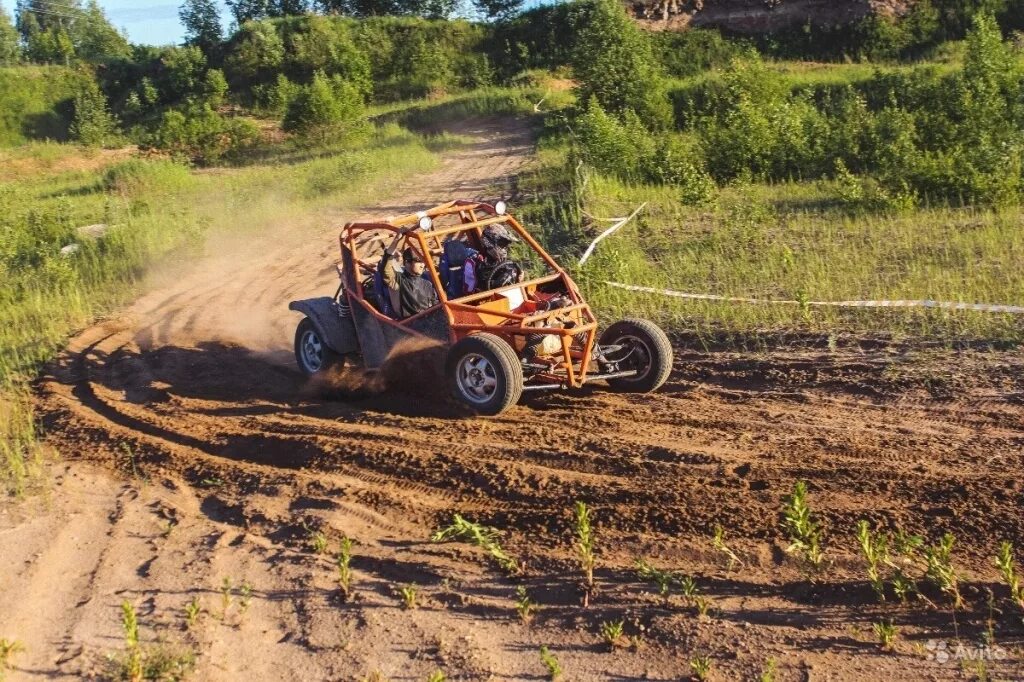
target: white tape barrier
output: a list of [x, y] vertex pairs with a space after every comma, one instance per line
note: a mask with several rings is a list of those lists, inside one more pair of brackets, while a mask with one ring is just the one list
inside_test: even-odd
[[610, 219], [618, 221], [617, 222], [595, 238], [586, 250], [579, 261], [579, 265], [582, 265], [589, 259], [598, 243], [615, 232], [635, 217], [648, 203], [644, 202], [628, 216], [624, 218]]
[[[1024, 306], [989, 304], [975, 304], [926, 300], [855, 300], [851, 301], [808, 301], [803, 305], [821, 307], [870, 308], [930, 308], [1012, 314], [1024, 314]], [[792, 300], [777, 300], [730, 297], [707, 294], [696, 294], [656, 288], [624, 284], [616, 282], [606, 281], [605, 284], [619, 289], [693, 300], [701, 300], [761, 304], [802, 305], [800, 301]]]

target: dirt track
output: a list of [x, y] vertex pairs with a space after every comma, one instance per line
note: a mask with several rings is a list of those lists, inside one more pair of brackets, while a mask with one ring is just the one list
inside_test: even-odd
[[[836, 350], [806, 348], [753, 354], [702, 352], [680, 337], [672, 379], [658, 395], [631, 398], [602, 391], [536, 396], [498, 419], [466, 418], [436, 391], [430, 376], [414, 376], [413, 388], [349, 402], [323, 401], [292, 369], [290, 338], [298, 317], [286, 310], [288, 300], [333, 291], [336, 227], [315, 235], [266, 235], [250, 250], [211, 257], [136, 303], [125, 315], [83, 331], [38, 385], [50, 440], [66, 457], [48, 515], [14, 509], [0, 519], [0, 546], [14, 573], [2, 580], [1, 635], [25, 641], [20, 672], [73, 677], [98, 669], [103, 653], [118, 649], [118, 603], [128, 597], [142, 608], [144, 634], [191, 641], [200, 653], [197, 679], [359, 679], [377, 668], [391, 679], [421, 679], [440, 668], [452, 679], [538, 679], [543, 672], [536, 651], [543, 643], [556, 651], [570, 679], [680, 679], [694, 653], [711, 654], [718, 679], [754, 678], [770, 655], [779, 660], [779, 679], [955, 678], [961, 666], [928, 661], [924, 641], [955, 636], [949, 610], [875, 604], [855, 552], [854, 527], [859, 518], [936, 537], [946, 530], [957, 533], [956, 561], [973, 584], [964, 591], [974, 610], [958, 614], [959, 636], [971, 641], [984, 626], [984, 586], [1003, 596], [991, 558], [1000, 539], [1024, 539], [1024, 360], [1019, 353], [916, 353], [887, 344], [850, 341]], [[531, 150], [528, 130], [503, 122], [460, 130], [481, 140], [367, 213], [399, 213], [457, 195], [481, 196], [516, 172]], [[454, 511], [505, 530], [507, 548], [528, 565], [522, 581], [544, 608], [530, 629], [512, 621], [514, 585], [471, 549], [426, 540]], [[822, 585], [810, 585], [787, 554], [779, 523], [780, 502], [797, 478], [807, 479], [834, 563]], [[668, 608], [628, 570], [637, 555], [693, 575], [716, 607], [712, 619], [698, 619], [680, 602]], [[569, 509], [576, 499], [593, 505], [599, 533], [599, 591], [590, 610], [581, 610], [571, 555]], [[356, 538], [357, 601], [340, 605], [329, 558], [310, 554], [307, 529]], [[216, 614], [223, 577], [255, 586], [252, 607], [220, 621], [207, 615], [190, 635], [181, 631], [183, 605], [195, 594]], [[1009, 654], [989, 667], [1010, 679], [1024, 675], [1020, 614], [997, 613], [997, 640]], [[646, 642], [638, 649], [606, 653], [596, 632], [599, 622], [620, 619]], [[871, 622], [890, 617], [903, 629], [898, 653], [883, 653], [872, 643]], [[710, 546], [714, 524], [721, 524], [746, 565], [725, 571]], [[400, 611], [394, 586], [417, 583], [425, 604], [415, 611]], [[409, 364], [391, 373], [409, 379]]]

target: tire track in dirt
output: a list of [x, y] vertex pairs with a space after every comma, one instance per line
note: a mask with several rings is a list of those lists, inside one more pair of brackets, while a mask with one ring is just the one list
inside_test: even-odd
[[[962, 558], [968, 570], [991, 574], [989, 554], [1000, 539], [1024, 536], [1024, 489], [1018, 475], [1024, 460], [1024, 361], [1020, 354], [942, 353], [915, 365], [881, 343], [825, 351], [787, 348], [764, 353], [696, 352], [686, 338], [677, 338], [675, 370], [662, 393], [630, 397], [599, 390], [534, 396], [497, 419], [466, 418], [419, 376], [412, 391], [396, 387], [380, 395], [346, 402], [318, 400], [293, 367], [290, 338], [298, 317], [286, 309], [290, 298], [332, 294], [337, 284], [328, 250], [347, 215], [324, 215], [329, 228], [301, 235], [254, 235], [243, 257], [213, 255], [138, 301], [122, 317], [83, 331], [38, 383], [38, 403], [51, 442], [70, 458], [94, 460], [127, 473], [126, 444], [146, 476], [175, 482], [177, 503], [219, 530], [198, 558], [178, 565], [182, 578], [214, 592], [221, 573], [252, 574], [262, 592], [253, 607], [253, 624], [281, 638], [286, 651], [273, 661], [260, 652], [242, 668], [206, 666], [204, 679], [231, 679], [250, 674], [281, 675], [286, 668], [316, 678], [364, 668], [374, 656], [324, 641], [321, 626], [347, 632], [324, 600], [330, 569], [287, 554], [285, 547], [303, 548], [309, 528], [356, 538], [365, 557], [359, 571], [377, 602], [395, 601], [389, 584], [410, 573], [429, 583], [453, 572], [451, 552], [421, 547], [433, 528], [457, 511], [507, 530], [507, 545], [537, 566], [567, 567], [569, 508], [576, 499], [594, 506], [602, 543], [601, 565], [623, 569], [655, 547], [664, 560], [706, 566], [711, 529], [720, 523], [750, 560], [740, 610], [792, 635], [793, 609], [764, 596], [764, 586], [800, 576], [780, 550], [779, 505], [798, 477], [810, 481], [813, 506], [830, 534], [850, 536], [859, 517], [933, 536], [946, 528], [971, 539]], [[395, 188], [393, 197], [354, 213], [395, 215], [455, 197], [473, 198], [513, 177], [531, 152], [530, 131], [517, 122], [472, 122], [459, 130], [476, 141], [447, 155], [442, 169]], [[466, 669], [525, 671], [522, 652], [508, 658], [474, 647]], [[401, 636], [360, 606], [361, 628], [385, 651], [402, 649]], [[246, 648], [247, 625], [215, 637], [216, 659]], [[942, 397], [932, 396], [932, 366], [958, 379]], [[836, 566], [836, 576], [854, 576], [853, 562], [844, 559]], [[441, 637], [431, 624], [417, 620], [420, 636]], [[297, 580], [323, 589], [299, 593], [288, 587]], [[893, 377], [903, 364], [922, 371]], [[486, 615], [489, 601], [468, 602]]]

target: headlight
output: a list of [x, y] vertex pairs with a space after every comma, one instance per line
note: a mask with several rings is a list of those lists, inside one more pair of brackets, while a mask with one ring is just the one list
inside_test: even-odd
[[505, 201], [501, 200], [495, 203], [494, 207], [496, 215], [505, 215], [507, 211], [507, 205]]
[[428, 216], [424, 215], [419, 218], [418, 224], [419, 228], [425, 231], [430, 230], [432, 226], [432, 219]]

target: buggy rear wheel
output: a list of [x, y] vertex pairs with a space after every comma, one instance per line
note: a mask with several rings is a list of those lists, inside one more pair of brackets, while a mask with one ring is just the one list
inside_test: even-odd
[[624, 392], [643, 393], [655, 391], [665, 383], [671, 371], [673, 359], [673, 352], [670, 341], [664, 331], [648, 319], [630, 318], [615, 323], [602, 333], [599, 342], [602, 349], [607, 346], [619, 346], [609, 359], [617, 361], [620, 370], [636, 370], [635, 376], [612, 378], [607, 381], [614, 390]]
[[524, 381], [521, 363], [510, 345], [500, 337], [486, 333], [479, 333], [460, 340], [449, 350], [446, 365], [446, 372], [452, 393], [456, 398], [478, 413], [486, 415], [497, 415], [517, 403], [522, 394]]
[[323, 373], [331, 368], [343, 364], [344, 358], [326, 345], [318, 329], [309, 318], [305, 317], [299, 324], [296, 330], [294, 347], [296, 360], [300, 370], [308, 377]]

